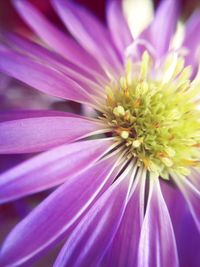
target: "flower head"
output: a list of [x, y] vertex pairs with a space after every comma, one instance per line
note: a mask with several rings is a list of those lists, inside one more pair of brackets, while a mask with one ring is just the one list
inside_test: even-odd
[[191, 71], [191, 67], [184, 67], [184, 62], [182, 58], [178, 58], [176, 54], [169, 55], [162, 63], [154, 67], [147, 52], [144, 52], [139, 67], [138, 63], [134, 64], [130, 61], [127, 63], [125, 75], [120, 78], [121, 79], [107, 87], [107, 102], [104, 106], [103, 120], [111, 127], [113, 133], [127, 148], [128, 157], [134, 157], [138, 159], [138, 164], [144, 165], [152, 174], [168, 179], [170, 173], [174, 172], [182, 175], [189, 175], [189, 166], [199, 166], [199, 141], [200, 143], [199, 120], [200, 112], [198, 108], [199, 102], [194, 103], [194, 99], [198, 97], [198, 85], [193, 85], [190, 80]]
[[[26, 0], [18, 0], [14, 2], [19, 13], [36, 33], [53, 51], [46, 47], [14, 34], [4, 34], [5, 45], [0, 46], [0, 70], [47, 94], [81, 103], [93, 110], [91, 118], [58, 111], [28, 111], [4, 114], [0, 126], [0, 153], [20, 153], [43, 152], [26, 162], [2, 174], [0, 178], [0, 199], [2, 203], [60, 185], [57, 189], [16, 226], [7, 238], [2, 248], [0, 260], [4, 266], [18, 266], [30, 262], [63, 239], [67, 240], [56, 261], [54, 266], [131, 266], [143, 267], [152, 266], [172, 267], [179, 266], [179, 262], [174, 232], [167, 205], [170, 188], [178, 188], [185, 198], [199, 231], [200, 227], [199, 211], [200, 122], [198, 68], [198, 36], [190, 39], [200, 21], [200, 16], [194, 15], [186, 25], [186, 32], [181, 46], [177, 50], [172, 46], [178, 15], [178, 7], [174, 0], [166, 0], [162, 2], [149, 26], [134, 39], [125, 20], [120, 1], [110, 0], [107, 7], [108, 29], [85, 10], [69, 1], [53, 0], [52, 4], [76, 41], [62, 33], [49, 22]], [[173, 198], [184, 208], [184, 203], [178, 192]]]

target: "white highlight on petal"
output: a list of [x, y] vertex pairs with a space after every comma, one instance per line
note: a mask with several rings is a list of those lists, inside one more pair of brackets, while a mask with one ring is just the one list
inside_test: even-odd
[[138, 36], [146, 27], [151, 21], [153, 17], [153, 4], [151, 0], [123, 0], [123, 7], [125, 15], [126, 18], [132, 34], [134, 38]]
[[138, 254], [138, 258], [137, 267], [146, 267], [150, 266], [161, 267], [178, 267], [179, 265], [175, 238], [171, 220], [165, 201], [162, 194], [158, 177], [154, 177], [150, 176], [150, 185], [149, 194], [148, 198], [146, 211], [144, 219], [142, 226], [139, 244]]
[[177, 29], [172, 41], [171, 45], [172, 49], [176, 49], [175, 50], [180, 48], [182, 44], [184, 37], [185, 32], [185, 28], [183, 22], [179, 21], [177, 27]]

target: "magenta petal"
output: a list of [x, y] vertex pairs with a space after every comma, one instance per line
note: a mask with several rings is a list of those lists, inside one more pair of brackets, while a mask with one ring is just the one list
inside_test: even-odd
[[129, 44], [130, 45], [133, 41], [133, 39], [127, 23], [123, 14], [122, 5], [121, 1], [111, 0], [108, 1], [107, 12], [107, 18], [109, 29], [111, 33], [113, 40], [115, 44], [122, 56], [123, 59], [125, 50]]
[[155, 177], [150, 177], [150, 188], [147, 206], [146, 212], [144, 220], [142, 227], [139, 245], [138, 258], [138, 267], [147, 267], [151, 266], [160, 267], [158, 266], [167, 267], [179, 267], [176, 245], [175, 238], [170, 217], [168, 211], [167, 207], [162, 195], [160, 188], [159, 180], [153, 178]]
[[187, 178], [183, 177], [178, 177], [174, 179], [179, 188], [180, 189], [188, 204], [190, 211], [191, 212], [197, 227], [200, 233], [200, 191], [197, 190], [197, 189]]
[[70, 117], [79, 118], [83, 118], [82, 116], [75, 114], [67, 112], [58, 111], [54, 110], [10, 110], [8, 111], [4, 111], [0, 112], [0, 122], [7, 121], [17, 120], [22, 119], [32, 118], [43, 117]]
[[98, 132], [98, 130], [102, 130], [102, 125], [92, 120], [82, 118], [68, 117], [63, 117], [56, 116], [52, 117], [41, 117], [20, 119], [6, 122], [0, 122], [0, 154], [15, 153], [30, 153], [34, 152], [43, 151], [61, 144], [68, 143], [82, 138], [88, 136], [90, 136]]
[[86, 50], [90, 53], [96, 58], [97, 58], [100, 63], [106, 64], [109, 69], [115, 72], [120, 70], [121, 66], [115, 50], [112, 44], [110, 35], [106, 28], [94, 17], [82, 7], [74, 4], [70, 1], [60, 0], [51, 0], [55, 8], [68, 29], [71, 33]]
[[191, 182], [196, 188], [199, 192], [200, 190], [200, 174], [198, 169], [193, 169], [192, 168], [191, 173], [188, 177], [188, 178]]
[[161, 186], [163, 192], [164, 188], [164, 197], [167, 202], [168, 207], [172, 221], [176, 238], [177, 247], [179, 256], [180, 264], [181, 267], [185, 267], [189, 266], [194, 267], [199, 267], [200, 257], [200, 240], [198, 231], [194, 223], [191, 213], [189, 212], [187, 204], [178, 187], [172, 186], [169, 183], [163, 182]]
[[0, 204], [9, 201], [50, 188], [64, 182], [72, 176], [74, 176], [88, 168], [109, 149], [112, 143], [110, 140], [103, 139], [101, 140], [96, 140], [79, 142], [59, 147], [45, 153], [39, 155], [5, 172], [0, 175]]
[[5, 51], [0, 50], [0, 71], [5, 73], [10, 76], [19, 80], [47, 94], [66, 99], [72, 100], [78, 102], [90, 103], [90, 97], [84, 89], [79, 85], [71, 79], [62, 73], [46, 65], [38, 63], [31, 59], [27, 57], [21, 55], [15, 52]]
[[102, 265], [108, 267], [112, 266], [117, 267], [131, 267], [135, 266], [135, 263], [137, 259], [137, 252], [142, 222], [144, 214], [144, 192], [145, 187], [144, 186], [144, 182], [146, 178], [146, 174], [144, 178], [139, 174], [135, 179], [134, 189], [133, 194], [129, 200], [128, 204], [124, 213], [122, 221], [114, 239], [111, 246], [104, 259]]
[[194, 72], [193, 75], [195, 74], [198, 68], [199, 62], [199, 55], [197, 54], [199, 46], [200, 38], [200, 12], [198, 11], [196, 11], [189, 19], [186, 23], [185, 28], [185, 38], [184, 38], [182, 46], [187, 48], [189, 51], [188, 55], [186, 55], [185, 60], [186, 61], [185, 64], [188, 65], [192, 65], [193, 67]]
[[99, 263], [106, 252], [114, 237], [118, 228], [124, 212], [127, 202], [128, 195], [132, 181], [129, 179], [130, 173], [128, 173], [127, 177], [122, 179], [120, 178], [108, 189], [92, 207], [86, 214], [74, 230], [61, 251], [56, 261], [55, 266], [56, 267], [68, 266], [73, 267], [78, 267], [99, 266]]
[[[158, 58], [164, 55], [169, 49], [170, 42], [175, 32], [178, 19], [179, 11], [178, 1], [170, 0], [163, 0], [160, 5], [156, 11], [155, 17], [149, 28], [144, 31], [147, 37], [154, 47]], [[144, 33], [142, 33], [143, 37]]]
[[[85, 82], [86, 85], [96, 88], [98, 84], [97, 82], [98, 80], [105, 84], [108, 81], [105, 76], [98, 72], [94, 68], [90, 68], [89, 70], [85, 69], [85, 65], [79, 66], [77, 65], [76, 61], [71, 62], [54, 52], [49, 50], [46, 48], [19, 35], [15, 34], [8, 33], [4, 33], [5, 40], [8, 44], [12, 46], [12, 49], [20, 50], [20, 53], [25, 54], [30, 57], [34, 58], [35, 60], [45, 64], [50, 65], [62, 71], [67, 75], [71, 77], [74, 81]], [[97, 90], [94, 90], [91, 92], [96, 93]]]
[[7, 77], [9, 76], [2, 74], [4, 73], [0, 73], [0, 98], [2, 93], [3, 94], [5, 92], [9, 85], [11, 81], [10, 77]]
[[181, 267], [185, 267], [189, 266], [194, 267], [199, 267], [200, 259], [200, 242], [199, 233], [194, 223], [194, 221], [190, 213], [187, 212], [184, 217], [182, 221], [179, 222], [179, 240], [177, 241], [177, 245], [179, 250], [180, 264]]
[[27, 262], [51, 246], [57, 241], [61, 239], [66, 232], [77, 220], [90, 205], [103, 187], [108, 179], [109, 179], [114, 167], [115, 158], [110, 158], [94, 165], [84, 173], [72, 177], [65, 182], [65, 184], [60, 187], [47, 198], [36, 208], [22, 221], [14, 228], [5, 241], [0, 254], [0, 266], [18, 266], [23, 263]]
[[16, 8], [21, 16], [30, 27], [35, 31], [38, 36], [52, 48], [63, 56], [70, 60], [70, 61], [75, 62], [79, 65], [90, 69], [94, 68], [95, 70], [102, 71], [101, 68], [94, 58], [83, 49], [72, 39], [60, 31], [44, 17], [40, 13], [37, 9], [26, 0], [14, 0], [13, 2]]

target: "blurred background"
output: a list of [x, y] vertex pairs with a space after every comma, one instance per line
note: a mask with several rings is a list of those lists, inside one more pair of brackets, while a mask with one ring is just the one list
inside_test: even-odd
[[[16, 29], [16, 28], [21, 31], [29, 30], [27, 28], [17, 14], [12, 6], [11, 1], [13, 0], [0, 0], [0, 26], [6, 29]], [[93, 12], [103, 21], [105, 20], [105, 0], [78, 0], [75, 2], [78, 2], [90, 9]], [[50, 5], [50, 0], [30, 0], [30, 2], [34, 4], [36, 6], [52, 21], [60, 25], [60, 21]], [[199, 7], [200, 7], [200, 1], [198, 0], [173, 0], [178, 2], [180, 2], [182, 18], [185, 19], [189, 16], [190, 16], [193, 11]], [[153, 0], [154, 5], [155, 9], [161, 0]], [[132, 1], [136, 1], [134, 0], [129, 0]]]

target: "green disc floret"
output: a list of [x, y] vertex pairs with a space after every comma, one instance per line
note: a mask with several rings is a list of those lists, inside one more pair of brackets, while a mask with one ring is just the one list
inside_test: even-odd
[[198, 95], [200, 89], [198, 85], [193, 85], [189, 79], [191, 72], [190, 67], [184, 68], [183, 59], [177, 57], [173, 54], [167, 57], [161, 66], [157, 69], [153, 67], [153, 62], [147, 52], [144, 52], [140, 66], [134, 64], [129, 60], [127, 63], [125, 75], [120, 78], [120, 81], [111, 83], [106, 89], [107, 96], [106, 105], [106, 110], [104, 116], [107, 122], [113, 129], [113, 135], [124, 143], [128, 150], [128, 154], [138, 158], [138, 164], [142, 164], [150, 171], [158, 174], [165, 179], [168, 179], [169, 172], [173, 171], [182, 175], [189, 175], [189, 167], [199, 167], [200, 126], [200, 117], [199, 102], [195, 100]]

